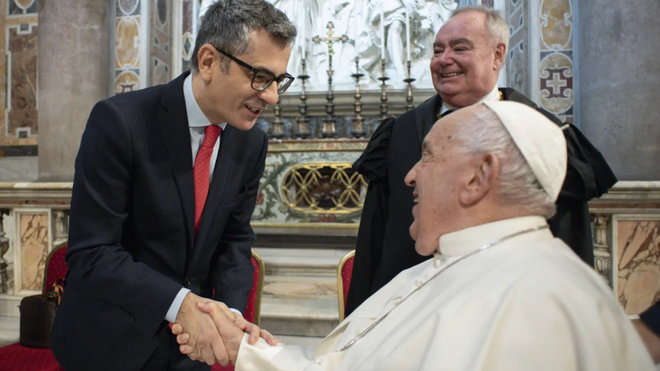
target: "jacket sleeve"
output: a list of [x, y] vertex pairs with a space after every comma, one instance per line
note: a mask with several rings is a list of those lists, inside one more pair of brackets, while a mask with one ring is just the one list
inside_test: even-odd
[[388, 206], [389, 188], [387, 180], [387, 152], [395, 119], [389, 118], [382, 122], [374, 133], [366, 149], [353, 166], [359, 173], [366, 177], [369, 182], [368, 188], [363, 207], [358, 233], [353, 271], [345, 308], [346, 317], [369, 297], [374, 276], [382, 253], [384, 234], [388, 216]]
[[247, 184], [246, 194], [239, 205], [232, 212], [224, 229], [219, 246], [217, 248], [213, 258], [212, 284], [215, 292], [214, 299], [222, 302], [231, 308], [238, 309], [244, 314], [249, 294], [253, 284], [253, 273], [254, 269], [251, 262], [251, 245], [256, 241], [256, 236], [250, 224], [250, 219], [254, 210], [261, 177], [265, 168], [265, 162], [268, 146], [267, 136], [263, 134], [260, 152], [254, 169]]
[[77, 291], [129, 313], [141, 331], [148, 336], [153, 336], [164, 319], [168, 309], [182, 285], [171, 280], [142, 263], [136, 262], [121, 244], [123, 226], [129, 215], [135, 168], [133, 161], [133, 139], [122, 113], [112, 101], [107, 100], [98, 103], [92, 111], [82, 138], [80, 149], [75, 162], [75, 172], [70, 214], [69, 244], [66, 259], [69, 269], [66, 282], [68, 287], [74, 286]]

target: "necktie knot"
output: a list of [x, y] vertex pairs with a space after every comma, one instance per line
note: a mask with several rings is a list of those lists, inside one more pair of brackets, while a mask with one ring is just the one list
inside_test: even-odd
[[205, 134], [204, 139], [202, 145], [204, 147], [213, 147], [215, 144], [219, 136], [222, 131], [222, 129], [220, 126], [211, 124], [205, 127]]

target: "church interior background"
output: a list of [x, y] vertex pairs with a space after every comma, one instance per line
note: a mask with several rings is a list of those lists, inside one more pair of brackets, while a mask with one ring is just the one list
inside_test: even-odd
[[[564, 121], [575, 123], [603, 153], [621, 181], [607, 194], [589, 204], [593, 219], [595, 269], [608, 281], [628, 314], [638, 314], [659, 299], [660, 281], [660, 172], [656, 162], [660, 155], [660, 115], [653, 107], [660, 99], [660, 50], [653, 43], [659, 33], [660, 6], [650, 0], [629, 3], [607, 0], [270, 0], [293, 20], [299, 31], [287, 71], [298, 78], [276, 106], [264, 113], [257, 124], [270, 135], [269, 152], [252, 221], [259, 238], [255, 248], [265, 259], [267, 275], [263, 293], [262, 326], [279, 335], [322, 337], [337, 324], [336, 265], [353, 248], [367, 182], [351, 168], [383, 116], [400, 114], [435, 94], [428, 69], [435, 33], [455, 7], [469, 4], [483, 4], [501, 10], [509, 21], [511, 34], [507, 61], [498, 85], [515, 88]], [[0, 0], [0, 345], [17, 341], [20, 298], [40, 292], [46, 256], [54, 247], [66, 241], [73, 163], [84, 125], [94, 103], [109, 96], [168, 82], [189, 68], [199, 18], [209, 4], [204, 0]]]

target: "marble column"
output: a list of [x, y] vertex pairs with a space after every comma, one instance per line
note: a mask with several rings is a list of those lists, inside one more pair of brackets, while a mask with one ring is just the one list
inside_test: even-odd
[[81, 136], [91, 109], [96, 102], [108, 97], [111, 65], [110, 40], [112, 2], [95, 0], [39, 0], [39, 25], [38, 74], [39, 82], [38, 93], [39, 115], [39, 181], [71, 181], [73, 177], [75, 156], [78, 150]]
[[660, 99], [660, 50], [657, 44], [660, 33], [660, 3], [656, 0], [620, 1], [614, 0], [585, 0], [579, 2], [579, 96], [580, 102], [579, 123], [583, 132], [603, 154], [620, 180], [660, 180], [660, 166], [656, 163], [660, 156], [660, 110], [658, 106]]

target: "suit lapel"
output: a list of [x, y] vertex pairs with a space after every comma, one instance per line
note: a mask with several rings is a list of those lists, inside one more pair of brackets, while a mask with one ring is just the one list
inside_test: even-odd
[[197, 236], [194, 243], [193, 256], [191, 263], [196, 260], [200, 251], [205, 250], [198, 247], [203, 245], [205, 240], [208, 236], [210, 230], [210, 226], [221, 199], [225, 192], [228, 182], [234, 169], [235, 162], [235, 157], [238, 152], [239, 140], [239, 133], [237, 129], [228, 124], [222, 133], [218, 157], [216, 161], [212, 180], [202, 216]]
[[160, 118], [160, 125], [179, 194], [188, 232], [188, 250], [193, 246], [194, 230], [194, 180], [192, 164], [192, 156], [190, 144], [190, 135], [183, 91], [183, 81], [190, 72], [186, 72], [168, 84], [163, 95], [162, 104], [166, 111]]
[[436, 121], [436, 109], [442, 104], [442, 100], [438, 94], [436, 94], [418, 106], [415, 112], [415, 123], [417, 131], [418, 139], [421, 149], [421, 145], [425, 137], [431, 129]]

